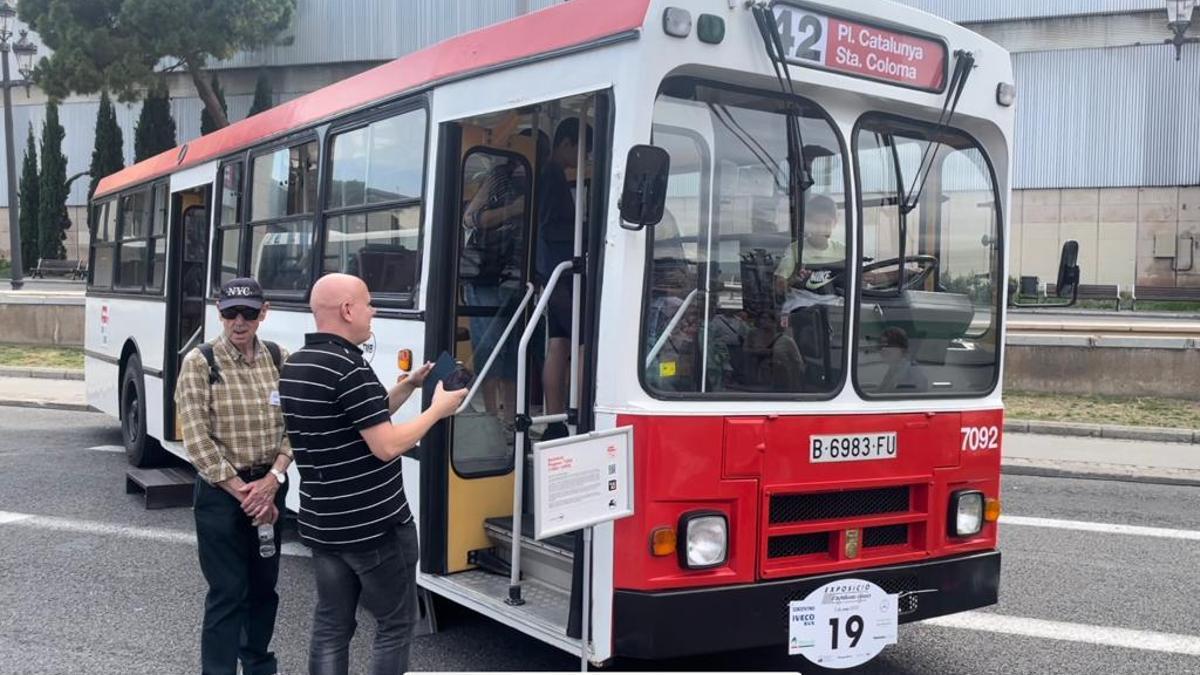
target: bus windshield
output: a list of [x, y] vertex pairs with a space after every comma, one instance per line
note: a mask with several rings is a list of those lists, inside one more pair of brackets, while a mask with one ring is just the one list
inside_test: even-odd
[[[868, 116], [859, 126], [854, 146], [861, 187], [863, 250], [855, 380], [860, 393], [869, 397], [905, 397], [939, 395], [984, 395], [994, 388], [999, 362], [1000, 240], [998, 195], [993, 175], [982, 150], [967, 134], [880, 116]], [[912, 210], [904, 211], [905, 196], [911, 193], [923, 155], [930, 169], [924, 190]]]
[[[838, 133], [815, 104], [689, 80], [672, 80], [665, 85], [655, 105], [653, 143], [672, 155], [664, 219], [651, 230], [640, 358], [645, 386], [653, 393], [667, 396], [728, 395], [829, 395], [840, 386], [843, 368], [848, 227], [845, 209], [847, 174]], [[788, 111], [796, 112], [804, 140], [803, 158], [789, 157]], [[815, 183], [800, 195], [790, 172], [803, 161]]]

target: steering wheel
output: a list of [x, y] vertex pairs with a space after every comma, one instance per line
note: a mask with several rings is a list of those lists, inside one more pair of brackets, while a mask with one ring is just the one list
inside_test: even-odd
[[[914, 274], [906, 276], [904, 290], [918, 289], [924, 286], [926, 281], [938, 267], [938, 258], [931, 255], [910, 255], [903, 258], [893, 258], [872, 262], [862, 267], [862, 273], [865, 274], [875, 270], [891, 266], [896, 266], [898, 271], [902, 266], [912, 263], [926, 266]], [[887, 290], [886, 288], [874, 288], [872, 289], [863, 289], [872, 291]]]

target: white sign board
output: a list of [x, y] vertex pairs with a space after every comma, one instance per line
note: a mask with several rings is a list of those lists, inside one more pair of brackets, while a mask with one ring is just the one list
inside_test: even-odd
[[826, 668], [839, 669], [855, 667], [870, 660], [880, 653], [885, 646], [897, 643], [898, 595], [885, 593], [882, 588], [871, 582], [858, 579], [847, 579], [829, 583], [811, 592], [804, 600], [794, 601], [789, 604], [789, 655], [802, 655], [814, 663]]
[[535, 538], [540, 539], [633, 515], [632, 426], [533, 444], [534, 514]]

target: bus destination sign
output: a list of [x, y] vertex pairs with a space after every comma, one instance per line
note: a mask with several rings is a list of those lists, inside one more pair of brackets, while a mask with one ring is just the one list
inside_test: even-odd
[[779, 3], [773, 7], [785, 55], [789, 61], [804, 66], [835, 71], [928, 91], [941, 91], [944, 85], [948, 48], [941, 42], [825, 14], [797, 6]]

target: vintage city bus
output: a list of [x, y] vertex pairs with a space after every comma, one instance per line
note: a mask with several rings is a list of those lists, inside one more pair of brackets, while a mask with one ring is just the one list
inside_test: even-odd
[[[436, 428], [404, 461], [404, 486], [422, 535], [419, 586], [572, 653], [582, 649], [583, 536], [531, 538], [528, 444], [553, 435], [633, 427], [634, 515], [596, 528], [591, 545], [589, 659], [658, 658], [787, 643], [789, 603], [836, 579], [864, 579], [895, 595], [901, 624], [996, 603], [1007, 229], [1015, 90], [1008, 53], [962, 27], [890, 1], [843, 4], [832, 0], [575, 0], [452, 39], [290, 102], [104, 178], [96, 191], [87, 311], [87, 387], [90, 404], [120, 419], [130, 462], [142, 467], [183, 452], [172, 396], [183, 355], [222, 330], [213, 299], [222, 281], [247, 273], [260, 279], [272, 307], [260, 334], [294, 350], [314, 325], [306, 305], [312, 281], [325, 272], [348, 272], [366, 280], [379, 312], [366, 351], [383, 382], [393, 382], [408, 363], [449, 353], [475, 374], [471, 397], [458, 416]], [[397, 419], [414, 415], [422, 401], [409, 401]]]

